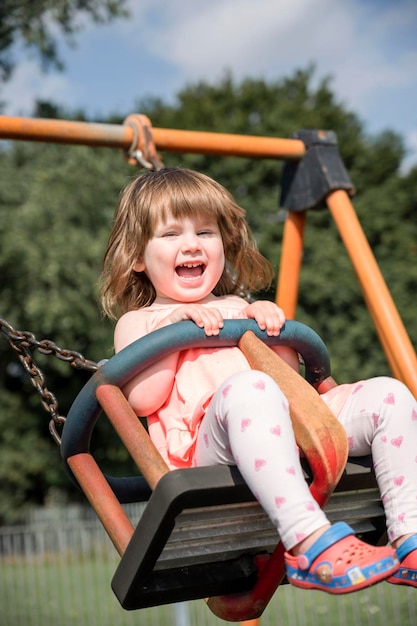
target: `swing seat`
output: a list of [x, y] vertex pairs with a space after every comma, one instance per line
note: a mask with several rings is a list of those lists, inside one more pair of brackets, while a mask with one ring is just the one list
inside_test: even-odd
[[[252, 366], [265, 371], [276, 378], [290, 402], [290, 410], [297, 442], [305, 456], [302, 460], [306, 478], [312, 493], [332, 521], [346, 520], [367, 542], [376, 543], [384, 534], [385, 520], [369, 457], [347, 461], [347, 442], [342, 428], [313, 387], [324, 389], [335, 384], [330, 375], [330, 367], [326, 347], [316, 333], [300, 323], [287, 321], [278, 338], [267, 337], [253, 320], [227, 321], [219, 336], [209, 338], [191, 322], [182, 322], [154, 332], [121, 351], [97, 371], [77, 397], [68, 415], [62, 435], [61, 451], [71, 477], [84, 491], [121, 556], [121, 560], [112, 580], [112, 588], [122, 606], [128, 610], [206, 597], [210, 609], [220, 618], [231, 621], [243, 621], [260, 616], [279, 584], [285, 581], [284, 549], [271, 522], [250, 491], [236, 467], [220, 466], [169, 471], [120, 389], [140, 371], [170, 352], [197, 346], [222, 347], [237, 345], [242, 349]], [[103, 409], [144, 476], [119, 478], [103, 475], [89, 451], [92, 429]], [[301, 354], [305, 363], [305, 379], [293, 371], [265, 344], [291, 346]], [[123, 510], [123, 503], [146, 500], [146, 507], [135, 529]]]
[[[248, 488], [236, 467], [215, 466], [173, 471], [162, 477], [151, 497], [113, 577], [112, 588], [120, 603], [126, 609], [135, 609], [187, 600], [214, 596], [249, 592], [255, 585], [259, 574], [256, 562], [258, 554], [264, 558], [273, 553], [277, 544], [277, 531]], [[385, 517], [367, 456], [348, 463], [339, 484], [325, 509], [331, 522], [346, 521], [360, 537], [374, 544], [385, 531]], [[312, 479], [305, 462], [306, 479]], [[242, 615], [234, 615], [233, 621], [243, 619]]]

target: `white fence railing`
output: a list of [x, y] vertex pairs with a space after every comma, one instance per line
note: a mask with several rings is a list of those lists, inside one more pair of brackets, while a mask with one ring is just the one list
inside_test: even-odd
[[[203, 601], [183, 603], [131, 612], [126, 612], [121, 608], [111, 590], [110, 583], [119, 559], [115, 549], [90, 508], [72, 507], [40, 509], [32, 511], [25, 526], [0, 527], [0, 626], [212, 626], [218, 626], [225, 623], [213, 616]], [[411, 626], [417, 624], [417, 589], [402, 588], [383, 583], [373, 588], [346, 596], [333, 597], [320, 592], [298, 591], [288, 585], [281, 586], [260, 621], [260, 626], [348, 626], [355, 624], [374, 626]], [[141, 509], [139, 505], [127, 508], [133, 523], [140, 517]]]

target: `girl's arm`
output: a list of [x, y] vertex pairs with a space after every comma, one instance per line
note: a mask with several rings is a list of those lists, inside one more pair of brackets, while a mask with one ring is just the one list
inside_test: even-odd
[[[159, 409], [165, 402], [169, 396], [173, 386], [179, 353], [174, 353], [163, 358], [133, 378], [123, 389], [129, 403], [135, 411], [137, 415], [145, 417], [150, 415]], [[116, 325], [114, 337], [115, 351], [118, 352], [138, 339], [149, 333], [146, 322], [146, 318], [142, 311], [131, 311], [122, 316]], [[168, 324], [160, 322], [153, 330]]]
[[[128, 383], [123, 390], [130, 404], [138, 416], [148, 416], [157, 411], [166, 401], [171, 393], [175, 378], [179, 354], [178, 352], [163, 358], [142, 372]], [[190, 303], [176, 308], [151, 329], [155, 330], [182, 320], [193, 320], [199, 327], [204, 328], [206, 335], [215, 335], [219, 333], [219, 329], [223, 326], [223, 320], [220, 312], [214, 308], [209, 309], [201, 305]], [[120, 318], [116, 326], [114, 337], [115, 348], [117, 352], [150, 332], [146, 323], [148, 316], [147, 312], [138, 310], [128, 312]]]
[[299, 372], [300, 368], [299, 358], [297, 352], [292, 348], [284, 346], [273, 346], [272, 348], [274, 352], [275, 352], [287, 363], [296, 371]]
[[[249, 319], [255, 319], [261, 330], [266, 330], [267, 334], [271, 336], [278, 336], [282, 327], [285, 322], [285, 316], [284, 311], [273, 302], [266, 300], [260, 300], [251, 303], [241, 311], [241, 317]], [[274, 346], [272, 349], [295, 370], [299, 372], [299, 359], [296, 351], [291, 348], [284, 346]]]

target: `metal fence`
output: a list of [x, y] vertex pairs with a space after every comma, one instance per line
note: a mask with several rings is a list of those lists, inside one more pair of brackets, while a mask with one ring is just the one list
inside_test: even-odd
[[[25, 525], [0, 528], [0, 626], [206, 626], [219, 626], [224, 623], [213, 615], [202, 601], [175, 604], [132, 612], [123, 611], [111, 590], [110, 583], [119, 559], [115, 550], [91, 509], [79, 506], [31, 510]], [[346, 596], [333, 597], [323, 593], [297, 590], [287, 585], [280, 587], [260, 621], [261, 626], [321, 626], [349, 626], [356, 624], [375, 626], [411, 626], [417, 624], [417, 589], [393, 587], [385, 582], [373, 588]], [[141, 515], [141, 505], [128, 507], [128, 513], [134, 523]]]

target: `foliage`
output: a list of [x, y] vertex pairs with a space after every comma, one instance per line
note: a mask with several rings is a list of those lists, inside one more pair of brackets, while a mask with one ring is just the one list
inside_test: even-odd
[[0, 80], [6, 80], [10, 75], [14, 66], [13, 47], [19, 42], [37, 52], [44, 69], [52, 65], [57, 69], [62, 69], [57, 43], [59, 30], [71, 41], [71, 36], [81, 29], [80, 15], [86, 14], [96, 23], [106, 22], [118, 17], [128, 15], [125, 8], [126, 0], [61, 0], [57, 2], [53, 0], [3, 0], [0, 4]]
[[[110, 324], [101, 319], [97, 305], [97, 279], [100, 272], [102, 255], [119, 191], [126, 183], [131, 171], [119, 154], [80, 147], [70, 150], [61, 146], [33, 144], [15, 144], [1, 156], [4, 177], [0, 192], [0, 213], [1, 267], [0, 284], [2, 313], [16, 329], [32, 330], [38, 338], [50, 338], [61, 347], [79, 351], [95, 361], [112, 355], [112, 330]], [[16, 430], [14, 447], [7, 437], [7, 423], [1, 430], [0, 447], [5, 446], [10, 452], [0, 457], [0, 478], [3, 484], [10, 484], [14, 501], [13, 512], [29, 499], [43, 500], [42, 480], [47, 486], [66, 482], [65, 475], [47, 469], [56, 467], [57, 451], [53, 444], [45, 449], [44, 440], [47, 433], [47, 415], [42, 410], [23, 372], [11, 364], [15, 359], [8, 349], [5, 341], [0, 344], [0, 375], [4, 385], [1, 394], [4, 413], [1, 418]], [[60, 413], [65, 415], [75, 395], [88, 378], [86, 373], [74, 372], [67, 364], [34, 354], [44, 371], [48, 388], [57, 394]], [[29, 460], [39, 455], [39, 463], [31, 470], [17, 459], [19, 447]], [[16, 475], [10, 483], [14, 463], [19, 463], [24, 484], [16, 490]]]
[[[78, 350], [95, 361], [112, 355], [112, 326], [100, 318], [96, 288], [102, 257], [119, 191], [135, 172], [115, 150], [16, 142], [5, 145], [0, 154], [3, 175], [0, 185], [0, 312], [15, 328], [32, 330], [39, 338], [49, 337], [61, 346]], [[417, 168], [405, 175], [398, 173], [403, 154], [402, 139], [390, 132], [368, 138], [357, 116], [337, 102], [327, 79], [313, 88], [314, 68], [308, 68], [273, 83], [250, 79], [236, 84], [228, 74], [216, 85], [201, 83], [184, 88], [173, 105], [151, 99], [131, 108], [149, 115], [155, 127], [287, 137], [301, 128], [327, 128], [336, 131], [342, 158], [358, 191], [355, 200], [357, 213], [413, 342], [417, 344], [417, 327], [412, 306], [417, 285], [417, 241], [416, 200]], [[332, 219], [325, 209], [308, 212], [297, 318], [315, 328], [327, 343], [332, 359], [334, 377], [340, 382], [390, 372], [349, 260]], [[47, 417], [25, 377], [16, 368], [16, 358], [4, 340], [0, 344], [0, 391], [2, 403], [0, 438], [0, 478], [6, 504], [0, 515], [8, 518], [28, 500], [43, 501], [58, 487], [77, 493], [67, 480], [47, 431]], [[281, 166], [278, 161], [163, 153], [165, 165], [179, 164], [205, 172], [224, 184], [246, 210], [248, 219], [262, 251], [277, 269], [280, 254], [283, 223], [279, 205]], [[56, 393], [62, 415], [87, 377], [59, 362], [40, 356], [49, 388]], [[124, 474], [132, 471], [126, 454], [114, 440], [104, 420], [100, 420], [93, 439], [97, 457], [107, 471]], [[39, 103], [37, 114], [63, 114], [50, 103]], [[130, 111], [125, 111], [108, 122], [120, 123]]]

